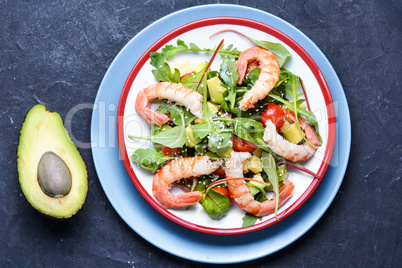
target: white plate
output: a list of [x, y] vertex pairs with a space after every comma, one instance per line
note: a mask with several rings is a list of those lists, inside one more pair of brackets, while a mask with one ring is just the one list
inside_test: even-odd
[[[272, 214], [265, 217], [254, 226], [242, 228], [242, 219], [246, 214], [233, 203], [227, 215], [218, 220], [210, 218], [200, 204], [193, 205], [191, 209], [165, 209], [157, 202], [152, 193], [153, 174], [128, 159], [138, 148], [152, 148], [152, 144], [145, 140], [128, 138], [129, 135], [150, 137], [150, 125], [138, 115], [134, 107], [138, 92], [147, 87], [158, 82], [151, 72], [154, 68], [150, 63], [150, 51], [160, 50], [166, 45], [175, 45], [179, 39], [189, 45], [192, 41], [201, 48], [215, 48], [221, 40], [225, 39], [225, 46], [232, 44], [241, 51], [253, 46], [253, 44], [245, 38], [234, 32], [223, 32], [209, 39], [212, 34], [228, 29], [237, 31], [257, 40], [263, 40], [283, 44], [293, 56], [283, 67], [301, 77], [304, 84], [305, 93], [310, 108], [316, 115], [323, 143], [312, 158], [302, 164], [308, 169], [322, 177], [328, 164], [332, 151], [335, 135], [335, 126], [332, 121], [334, 113], [331, 96], [325, 80], [311, 57], [291, 39], [281, 32], [271, 27], [253, 20], [231, 17], [214, 17], [185, 24], [170, 32], [156, 42], [148, 49], [138, 53], [143, 53], [128, 77], [122, 92], [118, 110], [118, 117], [123, 120], [118, 122], [118, 130], [120, 144], [124, 144], [120, 149], [122, 157], [129, 175], [140, 192], [148, 202], [164, 215], [175, 222], [192, 229], [203, 232], [217, 234], [238, 234], [257, 230], [271, 225], [278, 222]], [[278, 218], [282, 219], [290, 214], [300, 206], [317, 187], [318, 182], [313, 176], [290, 168], [289, 179], [296, 185], [291, 197], [279, 210]], [[192, 66], [211, 60], [212, 53], [202, 53], [187, 52], [176, 55], [168, 64], [173, 68], [186, 60]], [[222, 58], [217, 55], [210, 68], [219, 71]]]

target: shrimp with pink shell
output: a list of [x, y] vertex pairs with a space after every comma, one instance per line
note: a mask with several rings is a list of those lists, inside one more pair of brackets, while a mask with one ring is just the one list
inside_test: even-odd
[[195, 157], [188, 157], [175, 159], [158, 170], [154, 177], [152, 190], [154, 196], [164, 208], [176, 208], [189, 206], [199, 202], [202, 196], [202, 191], [192, 191], [177, 195], [173, 195], [170, 190], [174, 182], [178, 182], [182, 179], [187, 178], [210, 174], [216, 170], [221, 166], [221, 161], [213, 161], [207, 156], [199, 156]]
[[[225, 168], [226, 176], [231, 179], [228, 182], [228, 187], [231, 198], [234, 200], [238, 207], [244, 210], [248, 213], [256, 216], [257, 217], [261, 217], [269, 215], [275, 212], [276, 206], [276, 195], [271, 199], [261, 202], [255, 200], [254, 196], [250, 193], [250, 189], [247, 185], [243, 174], [243, 165], [244, 161], [250, 158], [251, 154], [247, 152], [232, 152], [230, 158], [226, 162]], [[283, 184], [279, 190], [279, 203], [278, 207], [280, 207], [290, 198], [294, 188], [294, 184], [289, 180]], [[233, 179], [238, 178], [240, 179]]]
[[166, 82], [160, 82], [150, 86], [140, 91], [137, 96], [135, 104], [135, 108], [137, 111], [148, 123], [153, 124], [160, 126], [168, 122], [169, 118], [167, 115], [151, 109], [150, 106], [150, 102], [155, 99], [165, 99], [172, 102], [182, 105], [191, 111], [195, 116], [202, 117], [202, 108], [203, 96], [198, 92], [184, 86], [176, 83]]
[[[258, 47], [252, 47], [245, 50], [241, 53], [239, 58], [237, 62], [237, 66], [239, 74], [238, 85], [242, 84], [242, 82], [246, 75], [247, 70], [249, 71], [258, 66], [261, 70], [258, 78], [251, 90], [247, 91], [239, 105], [240, 110], [245, 111], [252, 107], [260, 100], [264, 99], [268, 94], [275, 86], [279, 78], [279, 74], [280, 70], [278, 62], [276, 58], [272, 52], [266, 49]], [[252, 68], [248, 68], [251, 63]]]

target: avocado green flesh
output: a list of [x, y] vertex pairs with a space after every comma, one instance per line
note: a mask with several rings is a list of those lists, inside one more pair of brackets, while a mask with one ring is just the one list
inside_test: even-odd
[[296, 144], [298, 144], [303, 138], [302, 134], [296, 124], [292, 124], [283, 134], [285, 138], [286, 139], [290, 142]]
[[207, 85], [211, 101], [215, 103], [221, 104], [223, 101], [223, 93], [227, 90], [221, 85], [221, 81], [218, 76], [216, 76], [208, 80], [207, 81]]
[[193, 133], [192, 126], [190, 125], [185, 128], [186, 136], [186, 145], [190, 147], [194, 147], [196, 145], [201, 142], [201, 139], [197, 138], [198, 139], [194, 138]]
[[[44, 105], [37, 104], [28, 112], [22, 126], [18, 149], [18, 161], [19, 183], [26, 198], [31, 205], [40, 212], [46, 215], [57, 218], [68, 218], [74, 215], [82, 206], [85, 201], [88, 187], [86, 166], [78, 150], [71, 140], [67, 131], [59, 114], [55, 112], [49, 112]], [[50, 154], [52, 159], [59, 158], [61, 162], [46, 160], [41, 158]], [[41, 160], [46, 162], [40, 164]]]

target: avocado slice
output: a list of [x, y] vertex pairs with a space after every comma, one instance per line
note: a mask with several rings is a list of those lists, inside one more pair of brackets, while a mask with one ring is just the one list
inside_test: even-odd
[[216, 76], [212, 78], [207, 80], [207, 85], [211, 101], [215, 103], [221, 104], [223, 101], [223, 94], [227, 89], [225, 88], [221, 85], [222, 83], [218, 76]]
[[67, 131], [59, 114], [55, 112], [50, 112], [43, 104], [37, 104], [28, 112], [22, 125], [19, 142], [17, 157], [19, 180], [20, 185], [25, 196], [29, 203], [38, 211], [48, 216], [56, 218], [68, 218], [76, 214], [81, 208], [85, 201], [88, 188], [86, 166], [78, 150], [71, 140]]
[[285, 138], [286, 139], [290, 142], [296, 144], [298, 144], [303, 138], [302, 134], [300, 130], [295, 123], [291, 125], [283, 134]]
[[186, 145], [190, 147], [193, 147], [202, 141], [198, 138], [194, 138], [193, 134], [192, 125], [188, 125], [185, 129], [186, 135]]

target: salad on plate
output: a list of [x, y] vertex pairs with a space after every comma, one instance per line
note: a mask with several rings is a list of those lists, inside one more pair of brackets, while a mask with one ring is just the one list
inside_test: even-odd
[[[316, 117], [308, 108], [304, 94], [304, 87], [302, 78], [284, 68], [284, 64], [291, 58], [291, 54], [282, 44], [254, 39], [234, 30], [224, 30], [235, 32], [252, 43], [250, 48], [240, 51], [232, 45], [225, 46], [223, 39], [216, 48], [201, 48], [193, 43], [187, 44], [179, 39], [173, 44], [165, 45], [160, 52], [150, 52], [150, 63], [153, 67], [152, 74], [159, 81], [139, 91], [135, 101], [135, 108], [138, 114], [151, 125], [151, 136], [127, 135], [131, 139], [149, 140], [154, 148], [137, 148], [130, 156], [132, 162], [153, 173], [152, 193], [155, 199], [166, 209], [187, 209], [191, 206], [202, 206], [210, 218], [219, 220], [229, 213], [233, 202], [244, 211], [243, 227], [254, 225], [258, 219], [272, 214], [277, 217], [278, 210], [291, 196], [296, 186], [292, 181], [292, 173], [287, 169], [290, 166], [316, 177], [314, 173], [302, 165], [312, 157], [322, 144]], [[211, 54], [210, 60], [193, 66], [187, 60], [174, 65], [171, 60], [180, 53]], [[175, 194], [171, 192], [173, 187], [181, 189], [181, 193]], [[212, 63], [219, 61], [219, 68], [212, 69]], [[151, 105], [154, 101], [160, 103], [155, 110]]]

